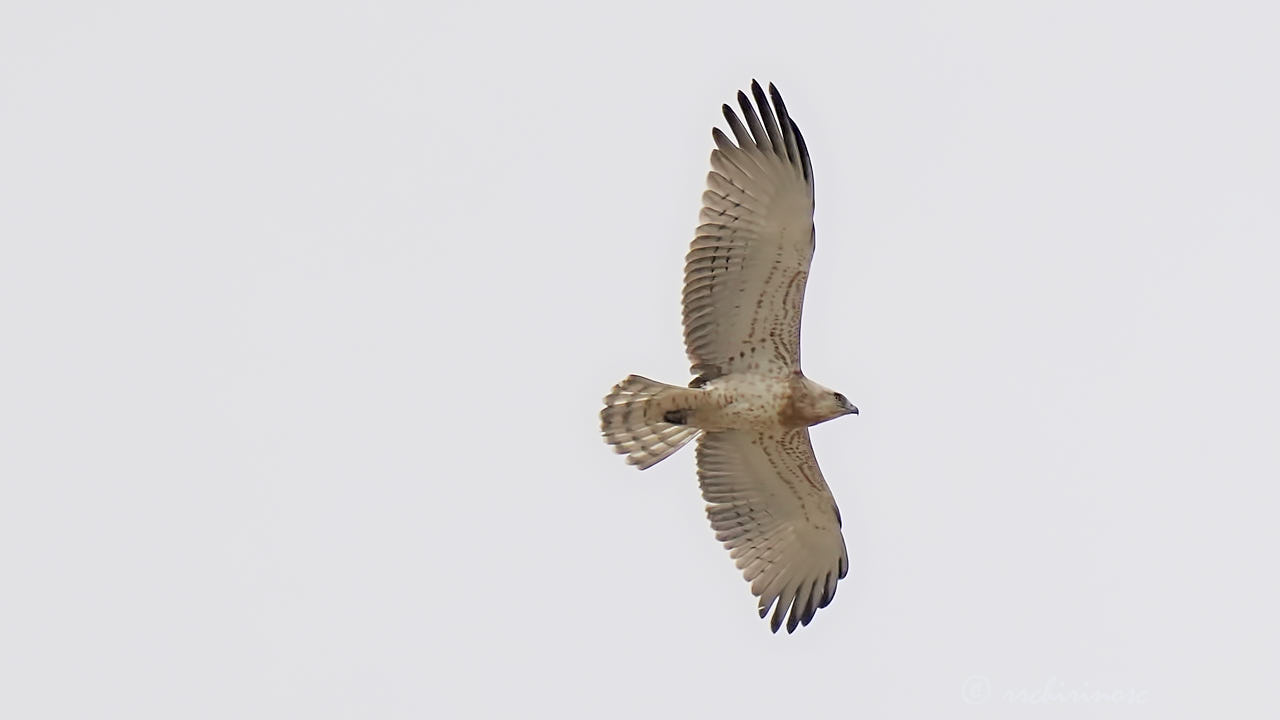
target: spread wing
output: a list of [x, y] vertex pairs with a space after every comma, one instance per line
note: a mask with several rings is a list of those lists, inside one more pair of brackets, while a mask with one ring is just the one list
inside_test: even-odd
[[799, 341], [803, 297], [813, 250], [813, 180], [807, 148], [796, 124], [790, 119], [779, 92], [770, 84], [771, 106], [759, 84], [753, 81], [752, 90], [759, 113], [742, 91], [737, 96], [747, 126], [727, 104], [722, 110], [737, 144], [717, 128], [712, 130], [715, 143], [697, 233], [686, 259], [683, 301], [685, 342], [696, 384], [737, 370], [789, 372], [800, 368]]
[[760, 617], [765, 617], [774, 606], [771, 628], [776, 633], [788, 613], [787, 630], [792, 633], [799, 624], [807, 625], [817, 610], [831, 603], [839, 580], [848, 572], [848, 555], [841, 532], [839, 511], [817, 464], [806, 428], [762, 434], [739, 431], [711, 432], [700, 437], [697, 453], [698, 474], [711, 525], [759, 599]]

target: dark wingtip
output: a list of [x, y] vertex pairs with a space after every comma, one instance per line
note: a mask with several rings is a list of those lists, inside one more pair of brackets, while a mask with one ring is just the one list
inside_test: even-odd
[[753, 80], [751, 88], [754, 99], [762, 114], [770, 112], [768, 100], [764, 92], [759, 84]]
[[740, 125], [740, 121], [736, 112], [732, 107], [727, 104], [722, 104], [722, 113], [726, 121], [737, 138], [738, 131], [735, 126]]
[[810, 594], [806, 602], [803, 614], [801, 619], [802, 625], [807, 626], [815, 615], [818, 609], [817, 604], [819, 600], [819, 596], [817, 590], [817, 582], [815, 579]]
[[792, 118], [788, 117], [796, 142], [801, 158], [805, 179], [811, 183], [813, 182], [812, 168], [806, 143], [802, 134], [798, 126]]
[[769, 95], [772, 100], [774, 105], [778, 108], [781, 114], [786, 114], [785, 105], [778, 90], [773, 83], [769, 83]]

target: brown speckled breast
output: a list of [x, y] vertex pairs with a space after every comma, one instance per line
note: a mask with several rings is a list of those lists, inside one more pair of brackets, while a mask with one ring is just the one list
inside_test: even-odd
[[803, 377], [797, 372], [787, 384], [787, 390], [778, 412], [778, 422], [782, 427], [791, 429], [811, 426], [823, 419], [815, 412], [812, 398], [807, 391], [803, 383]]

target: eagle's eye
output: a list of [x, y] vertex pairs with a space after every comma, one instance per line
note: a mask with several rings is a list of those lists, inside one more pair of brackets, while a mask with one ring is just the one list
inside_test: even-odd
[[834, 393], [834, 397], [836, 401], [842, 404], [847, 404], [848, 402], [847, 398], [843, 394], [836, 392], [838, 393]]

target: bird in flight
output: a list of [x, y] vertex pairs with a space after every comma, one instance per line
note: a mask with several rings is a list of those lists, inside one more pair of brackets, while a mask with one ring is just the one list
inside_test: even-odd
[[828, 606], [849, 567], [839, 511], [814, 455], [807, 427], [859, 411], [846, 397], [806, 378], [800, 368], [800, 326], [804, 291], [814, 249], [814, 189], [810, 159], [804, 139], [772, 83], [768, 94], [753, 80], [752, 99], [740, 91], [737, 98], [742, 118], [727, 104], [722, 110], [733, 139], [716, 127], [699, 226], [686, 258], [683, 294], [684, 339], [694, 378], [686, 389], [631, 374], [607, 395], [601, 415], [603, 439], [639, 469], [648, 469], [697, 437], [698, 476], [710, 524], [751, 586], [762, 619], [773, 610], [770, 626], [775, 634], [784, 622], [789, 633], [811, 621], [817, 609]]

